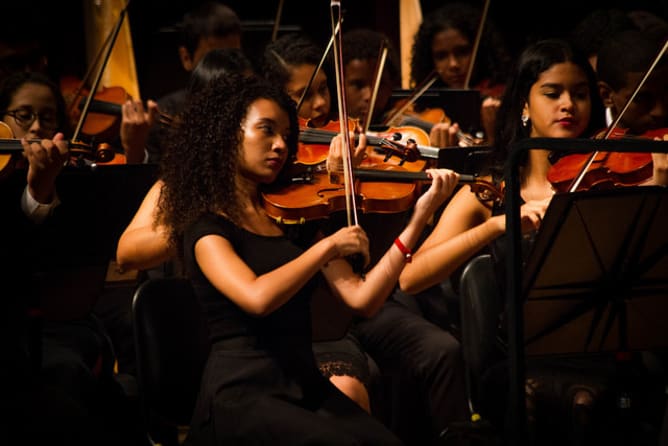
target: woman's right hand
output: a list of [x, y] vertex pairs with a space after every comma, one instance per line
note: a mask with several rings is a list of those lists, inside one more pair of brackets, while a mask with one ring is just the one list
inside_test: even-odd
[[539, 229], [548, 206], [551, 200], [551, 196], [542, 200], [531, 200], [522, 205], [520, 209], [521, 230], [523, 235], [533, 231]]
[[[341, 134], [338, 134], [332, 138], [326, 162], [327, 171], [331, 174], [337, 175], [343, 172], [343, 157], [342, 153], [343, 147], [343, 138]], [[365, 134], [358, 134], [359, 138], [356, 146], [353, 150], [351, 163], [354, 168], [360, 165], [363, 160], [367, 157], [367, 139]], [[352, 131], [350, 134], [350, 142], [355, 141], [355, 135]]]
[[144, 158], [144, 151], [150, 130], [158, 120], [160, 113], [158, 105], [155, 101], [148, 100], [145, 108], [141, 100], [132, 100], [128, 99], [122, 106], [122, 116], [120, 132], [121, 144], [123, 148], [128, 164], [139, 163], [143, 162]]
[[501, 102], [500, 99], [493, 97], [486, 97], [481, 104], [481, 123], [485, 136], [487, 145], [492, 145], [494, 140], [494, 131], [499, 107]]
[[354, 254], [360, 253], [364, 259], [364, 266], [368, 265], [370, 260], [369, 249], [369, 241], [367, 235], [360, 225], [353, 226], [348, 226], [340, 229], [336, 232], [328, 237], [329, 241], [333, 244], [336, 254], [334, 258], [344, 258]]
[[429, 133], [430, 143], [431, 146], [440, 148], [457, 146], [459, 142], [458, 134], [460, 130], [459, 124], [457, 123], [441, 122], [443, 123], [437, 123], [433, 125]]

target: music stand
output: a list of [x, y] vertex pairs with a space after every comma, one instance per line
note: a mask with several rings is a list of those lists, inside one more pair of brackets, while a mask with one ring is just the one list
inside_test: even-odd
[[629, 187], [603, 191], [580, 192], [553, 196], [525, 265], [523, 289], [525, 332], [525, 350], [527, 355], [603, 352], [664, 349], [668, 344], [668, 325], [662, 322], [668, 311], [668, 188], [656, 187]]
[[437, 166], [440, 168], [446, 168], [457, 171], [458, 173], [484, 175], [489, 174], [489, 168], [490, 160], [493, 150], [491, 146], [472, 146], [468, 147], [454, 147], [442, 148], [438, 150], [438, 157]]
[[[563, 138], [526, 138], [515, 143], [511, 149], [505, 167], [506, 188], [505, 197], [508, 241], [506, 257], [507, 265], [507, 282], [506, 286], [507, 306], [509, 378], [509, 399], [507, 433], [509, 444], [526, 444], [525, 373], [524, 369], [525, 351], [525, 336], [524, 299], [522, 254], [520, 209], [521, 203], [519, 166], [529, 150], [539, 149], [575, 153], [592, 152], [596, 151], [611, 152], [668, 153], [668, 144], [663, 141], [653, 141], [642, 139], [601, 140], [578, 138], [573, 139]], [[606, 221], [604, 225], [611, 225], [617, 221], [616, 215], [614, 219]], [[667, 248], [664, 243], [661, 253], [665, 258]], [[621, 339], [628, 339], [628, 333], [623, 335]], [[599, 334], [598, 340], [608, 338]]]
[[[459, 123], [461, 129], [468, 133], [473, 133], [480, 129], [480, 114], [481, 96], [479, 90], [472, 89], [430, 88], [421, 96], [415, 102], [415, 108], [417, 112], [429, 108], [441, 108], [453, 122]], [[414, 94], [414, 90], [394, 90], [390, 99], [391, 104], [398, 100], [409, 98]]]

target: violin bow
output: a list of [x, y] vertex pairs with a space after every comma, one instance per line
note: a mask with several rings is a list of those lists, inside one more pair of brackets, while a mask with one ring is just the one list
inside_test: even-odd
[[[331, 22], [333, 33], [333, 45], [337, 91], [337, 98], [339, 110], [340, 130], [343, 140], [343, 146], [341, 150], [343, 160], [344, 180], [344, 193], [346, 201], [346, 208], [347, 222], [348, 226], [359, 225], [358, 220], [356, 202], [354, 187], [354, 175], [352, 163], [351, 138], [348, 129], [348, 115], [345, 94], [344, 72], [342, 52], [342, 31], [341, 27], [342, 19], [341, 3], [340, 0], [331, 0], [330, 6]], [[363, 279], [365, 275], [364, 268], [364, 259], [360, 252], [347, 257], [354, 272], [360, 274]]]
[[272, 43], [276, 40], [278, 32], [283, 7], [284, 3], [284, 0], [279, 0], [276, 15], [272, 32], [271, 41]]
[[355, 194], [353, 188], [354, 184], [353, 175], [351, 149], [351, 141], [348, 129], [348, 118], [344, 80], [343, 63], [341, 47], [342, 43], [341, 32], [341, 4], [340, 0], [332, 0], [330, 6], [333, 35], [333, 45], [337, 91], [337, 97], [339, 112], [340, 126], [340, 130], [343, 140], [342, 154], [344, 173], [344, 182], [348, 225], [358, 225], [358, 220], [356, 210]]
[[484, 5], [480, 23], [477, 32], [472, 51], [471, 55], [472, 54], [464, 84], [464, 89], [468, 89], [472, 75], [474, 65], [482, 35], [483, 30], [491, 0], [486, 0]]
[[388, 52], [388, 44], [384, 39], [381, 44], [380, 52], [375, 73], [375, 78], [366, 119], [363, 126], [363, 133], [367, 135], [375, 107], [378, 92], [380, 85], [385, 64]]
[[416, 100], [424, 94], [437, 80], [439, 75], [437, 71], [433, 70], [430, 74], [407, 100], [405, 104], [399, 108], [396, 112], [387, 118], [382, 124], [384, 126], [392, 126]]
[[[642, 78], [626, 102], [624, 106], [617, 116], [609, 126], [606, 131], [602, 139], [608, 139], [618, 124], [637, 94], [651, 74], [654, 69], [668, 48], [668, 39], [665, 43]], [[575, 192], [577, 189], [597, 155], [600, 152], [597, 150], [592, 153], [587, 160], [578, 175], [571, 184], [568, 189], [569, 192]]]
[[329, 41], [325, 49], [317, 67], [314, 70], [309, 80], [306, 85], [298, 102], [296, 108], [298, 112], [305, 99], [306, 95], [310, 88], [317, 74], [322, 67], [332, 46], [334, 41], [334, 37], [338, 31], [340, 27], [340, 22], [336, 28]]
[[80, 95], [85, 85], [88, 81], [92, 74], [93, 70], [98, 64], [105, 48], [109, 45], [110, 41], [111, 41], [114, 30], [112, 29], [107, 35], [104, 41], [98, 51], [92, 63], [90, 64], [79, 85], [73, 92], [73, 98], [70, 103], [68, 107], [67, 114], [70, 115], [73, 110], [76, 106]]
[[109, 36], [104, 57], [101, 64], [100, 64], [92, 86], [82, 109], [81, 115], [73, 134], [72, 141], [78, 141], [84, 123], [89, 111], [90, 105], [97, 90], [113, 48], [124, 19], [127, 13], [127, 9], [131, 1], [128, 1], [125, 6], [120, 12], [118, 20]]

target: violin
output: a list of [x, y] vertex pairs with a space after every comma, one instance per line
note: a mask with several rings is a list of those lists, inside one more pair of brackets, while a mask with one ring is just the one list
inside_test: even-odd
[[[101, 144], [95, 148], [88, 144], [74, 141], [68, 141], [71, 157], [70, 163], [75, 165], [80, 164], [85, 160], [103, 165], [108, 164], [124, 164], [125, 160], [123, 155], [119, 155], [107, 144]], [[24, 149], [20, 140], [15, 137], [10, 127], [3, 122], [0, 122], [0, 174], [6, 174], [12, 171], [13, 168], [20, 166], [24, 159], [22, 156]], [[39, 139], [28, 140], [29, 143], [35, 142], [40, 143]]]
[[[382, 162], [402, 165], [410, 170], [424, 170], [426, 162], [423, 158], [433, 157], [430, 151], [439, 150], [426, 145], [429, 141], [428, 135], [419, 128], [407, 127], [392, 127], [381, 132], [367, 131], [366, 135], [368, 146], [377, 150], [367, 152], [366, 162], [379, 162], [382, 155]], [[339, 121], [331, 121], [323, 127], [317, 128], [310, 127], [307, 121], [300, 118], [300, 131], [297, 158], [300, 163], [311, 165], [325, 161], [328, 155], [330, 143], [333, 137], [337, 135], [340, 127]], [[351, 132], [357, 128], [355, 121], [351, 120], [348, 127]]]
[[[110, 102], [100, 99], [92, 99], [89, 108], [91, 113], [107, 115], [117, 117], [119, 120], [122, 116], [122, 103]], [[162, 125], [173, 128], [178, 126], [179, 122], [178, 118], [169, 114], [160, 111], [158, 122]], [[87, 97], [84, 96], [78, 107], [80, 111], [83, 107], [83, 103]]]
[[[316, 169], [297, 168], [291, 172], [288, 186], [274, 185], [263, 193], [264, 204], [267, 214], [281, 224], [303, 224], [310, 221], [329, 217], [333, 213], [347, 209], [344, 186], [331, 183], [325, 169], [321, 167]], [[355, 180], [354, 188], [356, 195], [357, 209], [364, 213], [396, 213], [409, 210], [422, 192], [420, 185], [431, 180], [425, 171], [409, 171], [400, 166], [387, 164], [382, 167], [352, 169]], [[503, 192], [499, 191], [493, 184], [474, 175], [461, 174], [459, 182], [463, 184], [469, 184], [472, 191], [482, 203], [503, 202]]]
[[[289, 173], [287, 182], [274, 184], [263, 193], [264, 204], [268, 215], [283, 224], [302, 224], [308, 221], [326, 218], [333, 212], [346, 210], [348, 204], [344, 185], [331, 183], [329, 174], [324, 163], [329, 153], [329, 145], [333, 137], [339, 133], [341, 121], [332, 121], [322, 128], [309, 127], [302, 121], [297, 154]], [[420, 194], [414, 180], [401, 184], [396, 182], [386, 183], [377, 181], [354, 184], [357, 206], [356, 211], [385, 213], [402, 212], [410, 209]], [[370, 150], [360, 165], [369, 170], [380, 170], [421, 171], [425, 165], [425, 161], [417, 159], [416, 149], [406, 148], [397, 141], [391, 142], [379, 136], [369, 135], [369, 142], [396, 156], [388, 161], [388, 155], [382, 156]], [[352, 131], [358, 126], [354, 120], [348, 120], [348, 129]]]
[[[557, 192], [569, 192], [593, 189], [607, 189], [619, 186], [635, 186], [647, 182], [653, 176], [653, 166], [651, 153], [620, 152], [596, 152], [594, 157], [590, 154], [572, 154], [563, 157], [553, 164], [548, 172], [547, 178]], [[637, 138], [653, 139], [658, 138], [663, 139], [663, 135], [668, 134], [668, 129], [655, 129], [647, 132]], [[612, 139], [629, 138], [624, 129], [613, 128], [608, 136]], [[575, 190], [571, 190], [572, 185], [579, 175], [581, 175], [581, 179]], [[585, 171], [585, 164], [589, 164]]]
[[[309, 221], [327, 218], [334, 212], [348, 210], [348, 199], [344, 185], [331, 183], [325, 167], [321, 165], [312, 168], [297, 168], [292, 171], [287, 185], [273, 185], [262, 194], [266, 213], [280, 224], [303, 224]], [[364, 182], [358, 181], [354, 184], [356, 211], [380, 213], [390, 213], [406, 211], [412, 207], [419, 194], [419, 190], [416, 186], [415, 179], [410, 182], [403, 183], [393, 182]], [[393, 165], [386, 165], [387, 170], [398, 169], [404, 171], [401, 167]]]
[[[124, 88], [119, 86], [101, 87], [94, 95], [91, 104], [96, 102], [98, 106], [98, 111], [91, 107], [80, 132], [89, 137], [94, 137], [98, 140], [112, 140], [117, 138], [120, 132], [121, 114], [121, 107], [124, 102], [131, 98]], [[74, 127], [81, 117], [81, 111], [89, 93], [87, 89], [83, 88], [80, 81], [73, 77], [69, 76], [61, 79], [61, 90], [66, 101], [68, 117]], [[115, 105], [117, 109], [110, 107], [100, 110], [100, 103], [111, 105]], [[119, 113], [104, 113], [109, 110], [117, 110]]]

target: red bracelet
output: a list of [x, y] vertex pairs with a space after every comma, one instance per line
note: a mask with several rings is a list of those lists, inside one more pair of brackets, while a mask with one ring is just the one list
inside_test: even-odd
[[406, 262], [409, 263], [413, 260], [412, 259], [413, 254], [411, 250], [404, 245], [398, 237], [394, 240], [394, 243], [403, 255]]

